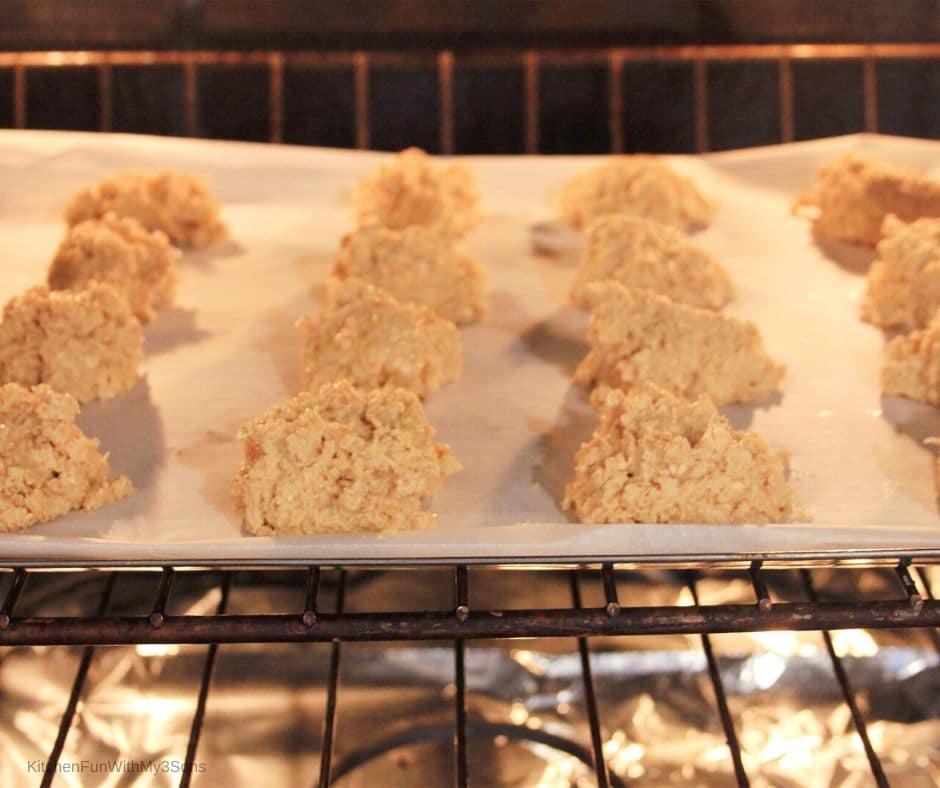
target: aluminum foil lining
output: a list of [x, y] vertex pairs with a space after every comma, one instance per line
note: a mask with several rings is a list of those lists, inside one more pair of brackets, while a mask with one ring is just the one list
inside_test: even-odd
[[[872, 772], [820, 633], [774, 632], [711, 636], [747, 776], [754, 786], [860, 786], [873, 784]], [[725, 786], [736, 781], [700, 637], [638, 636], [590, 639], [590, 655], [606, 758], [614, 784]], [[580, 657], [575, 639], [467, 642], [466, 651], [469, 773], [472, 786], [587, 786], [595, 784]], [[313, 784], [319, 771], [330, 662], [330, 644], [221, 646], [196, 750], [192, 785], [243, 786]], [[53, 784], [65, 786], [177, 786], [191, 732], [206, 646], [141, 646], [96, 648]], [[363, 644], [342, 645], [332, 777], [337, 786], [448, 785], [454, 776], [454, 653], [449, 644]], [[831, 635], [866, 723], [866, 731], [891, 783], [906, 786], [940, 785], [940, 672], [936, 645], [925, 631], [846, 631]], [[0, 785], [36, 785], [42, 777], [84, 649], [20, 648], [5, 650], [0, 663]], [[420, 607], [447, 600], [446, 577], [418, 584], [412, 572], [365, 572], [350, 576], [346, 605], [353, 609], [379, 609], [382, 600]], [[499, 597], [504, 608], [570, 604], [568, 576], [554, 573], [479, 573], [470, 586]], [[33, 577], [19, 614], [79, 613], [95, 609], [102, 580], [86, 573]], [[231, 609], [282, 612], [296, 606], [303, 585], [259, 582], [254, 575], [234, 587]], [[634, 604], [690, 603], [690, 594], [675, 575], [631, 573], [620, 597]], [[203, 576], [181, 577], [173, 597], [174, 612], [212, 613], [220, 592]], [[111, 612], [141, 612], [151, 603], [155, 576], [122, 575], [115, 590]], [[745, 579], [724, 577], [698, 584], [702, 603], [753, 601]], [[861, 591], [871, 597], [892, 592], [885, 572], [854, 573]], [[821, 573], [822, 586], [839, 593], [844, 572]], [[782, 590], [798, 596], [798, 582]], [[581, 588], [593, 588], [591, 577], [584, 577]]]

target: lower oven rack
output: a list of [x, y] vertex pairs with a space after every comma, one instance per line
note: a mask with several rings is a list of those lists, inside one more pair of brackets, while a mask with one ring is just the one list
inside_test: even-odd
[[[445, 568], [452, 577], [452, 594], [437, 611], [375, 610], [347, 612], [344, 606], [349, 578], [384, 572], [387, 568], [325, 567], [266, 569], [231, 567], [194, 568], [152, 567], [159, 574], [150, 614], [117, 617], [107, 613], [122, 569], [60, 567], [49, 569], [6, 568], [7, 589], [0, 608], [0, 646], [84, 645], [41, 785], [50, 785], [80, 701], [97, 646], [143, 644], [208, 644], [179, 785], [190, 785], [219, 645], [235, 643], [331, 642], [331, 650], [319, 785], [326, 786], [338, 779], [369, 754], [360, 752], [334, 764], [332, 753], [344, 642], [422, 640], [446, 641], [453, 649], [454, 688], [453, 735], [456, 786], [468, 785], [467, 738], [493, 736], [532, 738], [533, 733], [522, 726], [468, 722], [466, 704], [465, 642], [482, 638], [576, 637], [592, 744], [590, 752], [567, 751], [593, 768], [599, 786], [623, 784], [606, 763], [590, 658], [590, 637], [671, 634], [699, 635], [717, 708], [739, 786], [749, 784], [736, 731], [711, 641], [711, 634], [776, 630], [819, 631], [876, 784], [889, 784], [829, 630], [849, 629], [916, 628], [927, 631], [940, 654], [940, 601], [933, 594], [925, 560], [899, 555], [887, 567], [883, 559], [876, 565], [893, 576], [897, 594], [885, 600], [827, 599], [813, 580], [813, 562], [754, 561], [745, 567], [754, 594], [752, 604], [703, 603], [698, 588], [701, 579], [720, 570], [706, 562], [666, 570], [686, 587], [685, 603], [661, 606], [633, 606], [617, 590], [630, 573], [648, 571], [647, 566], [607, 564], [592, 566], [492, 567], [475, 571], [532, 572], [548, 569], [569, 573], [571, 605], [542, 609], [478, 609], [472, 605], [471, 574], [463, 564]], [[78, 616], [19, 616], [16, 607], [33, 574], [78, 571], [93, 574], [103, 584], [94, 614]], [[300, 608], [276, 613], [227, 614], [231, 590], [236, 584], [281, 583], [304, 593]], [[192, 571], [219, 591], [217, 607], [208, 615], [171, 615], [167, 611], [176, 578]], [[795, 575], [806, 594], [803, 601], [779, 601], [768, 591], [768, 579], [781, 572]], [[858, 561], [834, 564], [828, 559], [814, 566], [845, 575], [868, 564]], [[409, 731], [410, 740], [441, 738], [439, 729]], [[330, 588], [332, 605], [321, 605], [321, 588]], [[419, 577], [428, 567], [399, 567]], [[585, 605], [587, 595], [601, 604]]]

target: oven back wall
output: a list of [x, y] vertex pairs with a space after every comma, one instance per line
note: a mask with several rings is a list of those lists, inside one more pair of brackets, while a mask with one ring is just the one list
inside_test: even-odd
[[0, 0], [0, 127], [90, 129], [390, 150], [414, 144], [442, 153], [695, 152], [766, 144], [867, 130], [926, 137], [940, 136], [940, 3], [935, 0], [827, 0], [742, 0], [628, 2], [540, 0], [204, 0]]

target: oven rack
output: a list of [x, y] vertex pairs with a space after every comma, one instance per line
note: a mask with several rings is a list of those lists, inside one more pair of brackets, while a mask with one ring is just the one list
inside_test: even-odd
[[[632, 153], [654, 143], [656, 152], [697, 153], [858, 132], [937, 136], [919, 115], [896, 117], [888, 104], [897, 83], [885, 70], [905, 64], [933, 69], [940, 60], [940, 42], [913, 43], [755, 43], [619, 46], [404, 49], [130, 50], [0, 51], [0, 124], [22, 129], [45, 128], [128, 132], [391, 150], [419, 143], [434, 153]], [[493, 139], [459, 139], [457, 76], [482, 68], [514, 75], [503, 87], [509, 95], [504, 109], [521, 109], [519, 141], [512, 149], [492, 149]], [[690, 70], [689, 114], [673, 125], [632, 139], [628, 128], [630, 87], [625, 84], [624, 67], [636, 66], [679, 67]], [[314, 81], [303, 89], [312, 91], [321, 80], [348, 73], [349, 107], [334, 108], [347, 131], [320, 130], [295, 136], [285, 129], [297, 95], [288, 95], [287, 84], [292, 70], [311, 71]], [[714, 105], [716, 73], [730, 65], [743, 80], [749, 67], [760, 71], [767, 83], [751, 99], [751, 109], [769, 115], [763, 137], [742, 137], [717, 127], [721, 113]], [[131, 119], [118, 118], [118, 102], [139, 91], [131, 73], [168, 71], [179, 71], [179, 88], [168, 89], [159, 118], [174, 117], [180, 121], [170, 129], [159, 126], [149, 114]], [[385, 129], [385, 109], [408, 99], [408, 95], [378, 96], [377, 84], [385, 74], [419, 74], [423, 82], [422, 107], [413, 127], [399, 133]], [[82, 120], [69, 122], [58, 115], [35, 120], [31, 113], [43, 104], [31, 101], [33, 78], [57, 78], [85, 96], [82, 104], [59, 107], [62, 112], [82, 110]], [[604, 95], [586, 95], [559, 109], [544, 105], [551, 92], [544, 83], [557, 70], [583, 69], [602, 79], [592, 87]], [[809, 103], [800, 70], [805, 65], [851, 69], [843, 93], [859, 100], [849, 108], [840, 96], [828, 94]], [[850, 113], [857, 118], [805, 132], [799, 121], [820, 114], [820, 106], [838, 100], [834, 117]], [[603, 148], [580, 150], [576, 143], [586, 135], [570, 127], [572, 113], [606, 139]], [[222, 96], [204, 94], [213, 77], [229, 72]], [[226, 111], [237, 113], [243, 125], [218, 126], [218, 116]], [[741, 113], [735, 120], [746, 129], [750, 116]], [[249, 92], [244, 75], [253, 74]], [[123, 87], [117, 83], [120, 76], [130, 79]], [[661, 101], [676, 100], [664, 95], [652, 97]]]
[[[319, 786], [327, 786], [355, 765], [344, 761], [334, 765], [332, 753], [344, 642], [430, 640], [445, 642], [453, 647], [454, 683], [453, 736], [457, 786], [467, 786], [467, 737], [482, 736], [532, 739], [533, 733], [522, 726], [468, 722], [466, 704], [465, 642], [474, 639], [576, 637], [592, 751], [545, 740], [544, 744], [562, 746], [593, 768], [599, 787], [622, 784], [606, 763], [590, 658], [592, 636], [698, 634], [738, 785], [750, 784], [710, 637], [717, 633], [780, 630], [821, 631], [835, 676], [877, 785], [889, 785], [847, 674], [830, 634], [830, 630], [919, 628], [927, 632], [940, 654], [940, 601], [934, 595], [924, 560], [901, 556], [892, 562], [876, 564], [893, 576], [897, 594], [890, 598], [862, 601], [854, 591], [847, 600], [829, 598], [812, 576], [819, 567], [844, 575], [869, 565], [865, 561], [833, 562], [756, 561], [736, 567], [749, 578], [754, 602], [747, 604], [703, 603], [698, 588], [701, 580], [722, 571], [707, 563], [665, 568], [687, 588], [688, 605], [634, 606], [617, 591], [631, 573], [649, 571], [644, 565], [545, 565], [537, 567], [474, 567], [473, 572], [524, 572], [535, 581], [544, 569], [568, 572], [571, 605], [544, 609], [495, 609], [474, 607], [468, 566], [444, 567], [452, 578], [452, 594], [440, 610], [416, 612], [392, 608], [348, 613], [343, 607], [350, 576], [361, 581], [388, 568], [318, 566], [264, 569], [239, 567], [122, 569], [61, 567], [46, 569], [7, 567], [3, 573], [7, 586], [0, 608], [0, 647], [84, 645], [41, 785], [50, 785], [80, 702], [96, 647], [141, 644], [208, 644], [179, 785], [190, 785], [219, 646], [236, 643], [331, 642], [331, 649]], [[18, 604], [33, 575], [84, 571], [103, 586], [92, 615], [46, 616], [18, 615]], [[232, 588], [259, 583], [281, 585], [303, 592], [303, 605], [276, 613], [226, 613]], [[116, 583], [123, 572], [150, 573], [156, 585], [150, 614], [117, 617], [108, 613]], [[182, 573], [196, 573], [219, 592], [215, 613], [207, 615], [172, 615], [167, 612], [175, 581]], [[777, 600], [768, 589], [768, 581], [785, 573], [794, 577], [805, 593], [804, 601]], [[440, 737], [440, 730], [410, 731], [409, 740]], [[322, 590], [328, 588], [333, 605], [320, 604]], [[353, 753], [347, 759], [368, 759], [370, 753]], [[588, 595], [602, 603], [590, 606], [583, 602]], [[392, 571], [428, 571], [405, 566]]]

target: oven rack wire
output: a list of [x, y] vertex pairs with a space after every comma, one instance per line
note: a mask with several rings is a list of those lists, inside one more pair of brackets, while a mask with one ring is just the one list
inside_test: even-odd
[[[474, 607], [468, 567], [460, 564], [446, 569], [452, 576], [452, 595], [443, 610], [418, 612], [392, 609], [348, 612], [343, 608], [349, 576], [389, 571], [383, 568], [309, 566], [304, 569], [264, 569], [236, 567], [189, 568], [153, 567], [150, 572], [159, 574], [150, 614], [118, 617], [107, 612], [122, 569], [61, 567], [50, 569], [5, 568], [7, 588], [0, 607], [0, 647], [84, 645], [41, 784], [50, 786], [79, 705], [95, 650], [103, 646], [149, 644], [208, 644], [179, 785], [190, 785], [218, 651], [225, 644], [245, 643], [328, 642], [331, 648], [319, 785], [328, 786], [370, 753], [353, 753], [334, 764], [333, 750], [344, 643], [432, 640], [452, 646], [454, 683], [453, 708], [454, 785], [468, 785], [467, 741], [470, 736], [532, 737], [532, 732], [521, 726], [468, 722], [466, 702], [465, 642], [476, 639], [576, 637], [591, 744], [590, 753], [554, 741], [593, 768], [599, 787], [623, 784], [608, 768], [590, 658], [592, 636], [698, 635], [738, 785], [750, 784], [711, 639], [717, 633], [783, 630], [821, 632], [841, 695], [849, 710], [876, 785], [888, 785], [886, 774], [869, 736], [864, 716], [830, 632], [842, 629], [921, 629], [928, 633], [940, 654], [940, 601], [935, 596], [925, 564], [903, 556], [889, 566], [898, 593], [889, 600], [829, 600], [813, 580], [813, 563], [753, 561], [746, 567], [754, 598], [751, 604], [703, 603], [698, 588], [700, 580], [716, 570], [710, 563], [675, 568], [688, 591], [686, 604], [634, 606], [617, 591], [629, 574], [646, 570], [642, 565], [488, 567], [474, 570], [537, 573], [545, 568], [569, 572], [571, 605], [544, 609], [495, 609]], [[92, 615], [46, 616], [17, 615], [17, 605], [32, 576], [52, 572], [85, 572], [99, 577], [103, 587]], [[226, 612], [234, 584], [256, 582], [259, 577], [303, 591], [303, 604], [296, 609], [262, 614]], [[172, 615], [167, 612], [176, 579], [184, 572], [198, 572], [219, 591], [216, 611], [207, 615]], [[778, 600], [768, 591], [768, 578], [781, 572], [796, 573], [807, 601]], [[441, 735], [436, 731], [411, 730], [409, 741]], [[837, 564], [832, 571], [850, 573], [863, 563]], [[321, 605], [321, 589], [330, 587], [333, 605]], [[603, 601], [601, 605], [585, 606], [586, 592]]]

